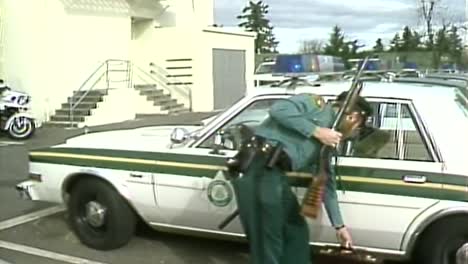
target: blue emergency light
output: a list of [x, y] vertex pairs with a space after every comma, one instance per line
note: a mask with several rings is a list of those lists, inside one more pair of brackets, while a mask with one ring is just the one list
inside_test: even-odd
[[273, 74], [278, 75], [305, 75], [309, 73], [314, 73], [314, 65], [313, 61], [314, 59], [313, 55], [306, 54], [304, 55], [278, 55], [276, 58], [276, 62], [273, 68]]

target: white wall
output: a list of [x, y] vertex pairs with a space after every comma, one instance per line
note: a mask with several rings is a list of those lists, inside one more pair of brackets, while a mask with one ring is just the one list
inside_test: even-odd
[[166, 2], [169, 6], [159, 19], [160, 26], [165, 27], [205, 27], [214, 24], [214, 0], [171, 0]]
[[[192, 7], [192, 0], [172, 0], [166, 2], [172, 6], [158, 21], [137, 19], [133, 25], [129, 16], [108, 13], [101, 15], [91, 11], [88, 15], [83, 12], [66, 11], [60, 0], [0, 0], [5, 26], [4, 32], [5, 44], [4, 50], [5, 74], [4, 79], [15, 89], [27, 92], [32, 95], [32, 111], [40, 121], [47, 119], [71, 96], [99, 65], [107, 59], [130, 59], [147, 71], [151, 69], [148, 63], [152, 62], [164, 68], [170, 65], [191, 65], [192, 69], [173, 71], [169, 73], [192, 74], [192, 77], [180, 77], [181, 81], [191, 81], [194, 104], [193, 111], [208, 111], [213, 109], [212, 48], [246, 49], [246, 73], [247, 83], [251, 83], [254, 62], [253, 45], [253, 36], [246, 33], [233, 34], [221, 29], [203, 31], [208, 25], [213, 23], [213, 0], [196, 0]], [[173, 92], [172, 96], [188, 107], [188, 98], [181, 93]], [[165, 23], [165, 19], [171, 16], [175, 27], [154, 28]], [[193, 60], [189, 62], [175, 62], [167, 63], [166, 59], [181, 59], [181, 58]]]
[[12, 87], [16, 90], [30, 92], [33, 96], [33, 106], [37, 109], [44, 109], [44, 103], [40, 102], [44, 100], [44, 96], [39, 96], [40, 89], [36, 89], [37, 93], [32, 92], [34, 87], [43, 86], [46, 80], [42, 70], [38, 70], [38, 65], [31, 61], [42, 62], [39, 69], [46, 69], [49, 65], [44, 51], [47, 45], [41, 40], [47, 33], [46, 21], [36, 19], [37, 15], [44, 11], [45, 1], [29, 0], [3, 0], [2, 5], [3, 9], [4, 35], [6, 39], [3, 52], [4, 53], [5, 73], [4, 80]]
[[8, 65], [5, 78], [13, 88], [29, 92], [33, 97], [33, 112], [41, 121], [59, 108], [61, 104], [66, 102], [66, 98], [72, 95], [72, 91], [78, 89], [83, 82], [99, 64], [109, 58], [122, 59], [129, 59], [131, 33], [130, 28], [130, 18], [126, 17], [73, 14], [65, 12], [64, 8], [58, 0], [3, 0], [6, 27], [5, 34], [5, 65]]
[[214, 94], [213, 71], [213, 49], [218, 48], [222, 49], [245, 50], [245, 58], [246, 62], [245, 69], [246, 87], [253, 83], [254, 76], [253, 76], [255, 64], [254, 42], [255, 34], [238, 31], [228, 31], [218, 28], [211, 28], [201, 31], [199, 37], [200, 41], [199, 46], [205, 48], [198, 54], [197, 61], [197, 75], [200, 76], [197, 80], [197, 85], [204, 88], [204, 93], [194, 93], [194, 108], [200, 111], [209, 111], [214, 109]]
[[[132, 56], [132, 60], [145, 71], [156, 70], [156, 68], [148, 66], [151, 62], [156, 64], [160, 68], [161, 68], [169, 74], [193, 74], [193, 69], [173, 70], [168, 70], [164, 68], [167, 66], [177, 66], [188, 65], [193, 66], [193, 62], [167, 62], [166, 59], [192, 59], [197, 51], [197, 44], [196, 33], [193, 29], [176, 27], [160, 28], [155, 28], [150, 25], [141, 25], [139, 38], [134, 40]], [[182, 84], [178, 89], [171, 86], [166, 86], [164, 82], [160, 83], [156, 83], [159, 89], [163, 89], [179, 102], [185, 104], [188, 108], [189, 102]], [[187, 81], [187, 78], [178, 78], [182, 81]], [[138, 83], [139, 81], [136, 77], [133, 82]], [[145, 81], [151, 82], [150, 78], [146, 78]], [[196, 78], [192, 81], [196, 82]], [[190, 88], [194, 87], [189, 85]]]
[[[140, 95], [139, 92], [134, 89], [110, 89], [107, 96], [105, 97], [103, 101], [98, 103], [97, 108], [92, 110], [92, 115], [85, 118], [85, 121], [83, 125], [92, 126], [113, 123], [120, 122], [127, 120], [133, 120], [137, 114], [142, 114], [147, 113], [151, 114], [159, 110], [160, 113], [167, 113], [167, 111], [162, 111], [151, 102], [146, 100], [146, 97]], [[123, 107], [121, 102], [125, 102], [125, 107]]]
[[[163, 68], [170, 66], [191, 66], [191, 69], [165, 70], [171, 74], [192, 74], [192, 77], [178, 77], [179, 81], [186, 82], [193, 82], [193, 85], [187, 85], [192, 91], [193, 111], [212, 111], [214, 106], [213, 89], [213, 57], [212, 50], [216, 48], [240, 50], [246, 50], [246, 84], [253, 84], [254, 60], [254, 34], [240, 31], [229, 31], [218, 28], [192, 28], [186, 27], [164, 28], [152, 28], [151, 24], [145, 24], [138, 28], [138, 33], [139, 39], [134, 40], [135, 44], [134, 61], [144, 69], [150, 70], [149, 63], [152, 62]], [[188, 101], [186, 96], [174, 89], [168, 88], [168, 92], [172, 91], [172, 97], [188, 106]], [[167, 62], [166, 59], [192, 59], [192, 61], [171, 62]], [[158, 84], [158, 87], [165, 89], [162, 85]]]

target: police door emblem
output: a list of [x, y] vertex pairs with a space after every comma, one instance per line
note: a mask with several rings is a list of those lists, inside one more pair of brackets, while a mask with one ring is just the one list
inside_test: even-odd
[[221, 170], [209, 184], [207, 188], [207, 195], [210, 202], [216, 206], [220, 207], [224, 207], [228, 205], [232, 201], [233, 197], [233, 192], [232, 188], [228, 182], [225, 178], [223, 173]]

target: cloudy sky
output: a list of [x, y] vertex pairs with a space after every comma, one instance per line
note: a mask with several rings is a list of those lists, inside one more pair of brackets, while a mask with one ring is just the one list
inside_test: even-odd
[[[379, 37], [387, 41], [393, 37], [395, 33], [407, 25], [414, 27], [421, 27], [422, 23], [418, 18], [418, 3], [422, 0], [264, 0], [270, 7], [270, 13], [268, 17], [275, 28], [274, 32], [280, 42], [279, 52], [294, 52], [298, 50], [300, 40], [307, 39], [322, 39], [327, 40], [333, 26], [338, 24], [349, 39], [358, 39], [361, 43], [372, 46]], [[215, 22], [226, 27], [236, 26], [238, 22], [236, 18], [249, 0], [215, 0]], [[461, 21], [465, 15], [465, 0], [439, 0], [438, 17], [448, 20]]]

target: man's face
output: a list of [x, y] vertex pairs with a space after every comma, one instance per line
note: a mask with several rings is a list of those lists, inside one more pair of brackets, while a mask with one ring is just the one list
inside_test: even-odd
[[354, 135], [361, 126], [361, 124], [365, 121], [363, 116], [359, 111], [355, 111], [345, 115], [343, 122], [339, 128], [339, 130], [343, 135], [344, 138], [348, 138]]
[[[338, 128], [341, 133], [342, 133], [344, 138], [348, 138], [354, 135], [361, 126], [366, 120], [365, 121], [365, 116], [362, 114], [360, 110], [357, 110], [352, 112], [346, 114], [345, 112], [345, 116], [342, 125]], [[343, 101], [335, 101], [332, 105], [333, 108], [336, 114], [338, 112], [342, 106]]]

